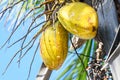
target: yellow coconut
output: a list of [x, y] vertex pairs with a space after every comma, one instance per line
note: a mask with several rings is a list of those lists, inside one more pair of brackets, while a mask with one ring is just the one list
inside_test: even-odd
[[41, 37], [40, 40], [40, 49], [41, 53], [40, 54], [42, 58], [44, 63], [50, 70], [59, 69], [63, 63], [66, 58], [68, 50], [68, 32], [64, 29], [60, 23], [61, 22], [56, 22], [54, 26], [52, 25], [51, 25], [43, 32]]
[[96, 12], [92, 7], [85, 3], [79, 2], [72, 2], [74, 3], [69, 3], [64, 6], [63, 7], [59, 9], [58, 14], [58, 18], [60, 22], [64, 27], [64, 28], [70, 32], [71, 33], [78, 36], [82, 39], [91, 39], [95, 37], [97, 32], [98, 26], [98, 16]]

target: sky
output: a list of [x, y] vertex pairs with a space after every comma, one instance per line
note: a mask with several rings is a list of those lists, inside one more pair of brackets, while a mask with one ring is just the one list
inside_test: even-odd
[[[33, 47], [24, 57], [21, 61], [20, 67], [18, 67], [18, 63], [17, 63], [19, 55], [16, 56], [13, 61], [4, 75], [1, 74], [4, 72], [7, 65], [13, 56], [14, 56], [15, 52], [19, 50], [20, 48], [21, 42], [20, 42], [12, 47], [11, 48], [7, 48], [8, 44], [9, 45], [20, 38], [25, 34], [28, 27], [29, 24], [30, 26], [31, 21], [29, 20], [27, 20], [25, 24], [20, 26], [20, 27], [13, 36], [9, 42], [4, 48], [0, 49], [0, 80], [26, 80], [28, 75], [29, 70], [31, 61], [33, 57], [34, 50], [37, 45], [37, 44], [39, 41], [39, 39], [37, 39], [37, 41]], [[16, 14], [15, 11], [18, 9], [16, 9], [11, 12], [14, 14], [10, 15], [10, 16], [6, 25], [5, 22], [6, 24], [6, 19], [5, 19], [7, 12], [0, 21], [0, 28], [1, 26], [0, 33], [0, 46], [2, 46], [5, 41], [6, 41], [10, 34], [12, 30], [12, 25], [14, 24], [11, 24], [14, 19], [14, 18]], [[33, 63], [31, 72], [29, 80], [35, 80], [36, 76], [39, 71], [40, 67], [42, 63], [42, 61], [40, 56], [39, 49], [36, 54], [35, 59]], [[32, 32], [28, 37], [26, 41], [26, 42], [39, 30], [38, 28]], [[44, 18], [42, 16], [40, 20], [43, 21]]]
[[[2, 74], [4, 71], [8, 63], [15, 53], [20, 47], [20, 43], [19, 43], [14, 46], [10, 48], [7, 48], [7, 47], [9, 44], [20, 38], [22, 34], [23, 35], [25, 32], [25, 28], [21, 28], [20, 30], [16, 32], [16, 33], [10, 41], [11, 42], [7, 44], [7, 46], [4, 47], [4, 48], [0, 50], [0, 80], [24, 80], [26, 79], [28, 74], [29, 68], [33, 55], [34, 49], [30, 50], [30, 52], [28, 52], [28, 54], [21, 60], [21, 64], [19, 69], [18, 67], [18, 62], [17, 64], [18, 57], [19, 55], [15, 57], [15, 58], [5, 74], [3, 76]], [[42, 62], [41, 58], [39, 54], [39, 51], [38, 51], [35, 58], [32, 68], [31, 75], [29, 80], [35, 80], [36, 74], [38, 73], [40, 66]], [[0, 32], [0, 47], [3, 44], [10, 34], [11, 31], [8, 30], [8, 27], [4, 27], [4, 24], [2, 19], [0, 22], [1, 27]]]

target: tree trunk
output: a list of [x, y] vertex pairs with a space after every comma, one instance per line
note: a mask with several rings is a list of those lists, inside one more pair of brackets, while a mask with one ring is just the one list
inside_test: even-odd
[[[100, 38], [102, 41], [104, 45], [104, 49], [107, 54], [108, 54], [109, 51], [112, 45], [113, 41], [115, 37], [115, 35], [118, 29], [119, 21], [118, 17], [120, 14], [117, 14], [116, 6], [113, 0], [104, 0], [104, 1], [101, 6], [100, 4], [98, 9], [97, 13], [98, 11], [99, 21], [99, 27], [98, 31]], [[113, 79], [115, 80], [119, 80], [120, 71], [119, 70], [120, 66], [119, 64], [120, 58], [120, 54], [119, 56], [120, 52], [119, 51], [120, 45], [119, 43], [119, 47], [118, 45], [117, 49], [113, 54], [109, 54], [111, 58], [109, 58], [108, 64], [109, 64], [113, 75]], [[120, 39], [119, 37], [117, 41], [120, 41]], [[119, 1], [120, 3], [120, 0]], [[112, 58], [111, 56], [112, 55]], [[118, 56], [115, 56], [116, 55]]]

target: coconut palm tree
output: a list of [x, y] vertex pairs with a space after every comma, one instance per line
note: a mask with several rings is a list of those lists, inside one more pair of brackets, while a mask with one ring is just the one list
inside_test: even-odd
[[[112, 18], [111, 20], [116, 20], [109, 25], [106, 23], [109, 23], [108, 16], [109, 15], [106, 11], [106, 8], [110, 8], [108, 6], [110, 3], [112, 6], [112, 10], [114, 10], [114, 12], [110, 10], [108, 11], [112, 14], [114, 14], [118, 13], [119, 15], [119, 11], [117, 12], [115, 8], [114, 0], [108, 1], [98, 0], [4, 0], [0, 0], [0, 20], [3, 21], [4, 19], [4, 26], [7, 26], [10, 31], [11, 32], [9, 36], [1, 46], [1, 49], [7, 45], [9, 49], [19, 43], [20, 45], [19, 49], [14, 55], [8, 63], [5, 70], [4, 70], [3, 74], [5, 74], [7, 70], [8, 70], [10, 65], [19, 54], [18, 62], [17, 60], [19, 67], [21, 62], [21, 61], [25, 55], [27, 55], [31, 49], [35, 49], [34, 50], [32, 53], [34, 54], [32, 59], [31, 62], [27, 79], [29, 79], [33, 63], [36, 55], [39, 48], [39, 38], [41, 38], [41, 34], [45, 29], [46, 31], [46, 24], [48, 25], [49, 21], [50, 22], [54, 24], [58, 19], [57, 18], [57, 13], [59, 9], [63, 6], [68, 3], [76, 2], [80, 2], [80, 1], [88, 4], [94, 8], [98, 14], [99, 20], [99, 25], [98, 34], [96, 39], [83, 40], [83, 42], [79, 37], [77, 41], [71, 40], [75, 38], [73, 37], [72, 39], [73, 34], [69, 34], [69, 47], [72, 45], [73, 50], [72, 51], [68, 50], [68, 58], [66, 61], [67, 65], [64, 65], [66, 66], [59, 71], [61, 72], [56, 78], [56, 80], [82, 80], [91, 79], [96, 80], [99, 76], [100, 80], [104, 78], [104, 80], [106, 75], [96, 76], [90, 71], [93, 69], [99, 71], [101, 71], [96, 68], [94, 69], [93, 67], [95, 63], [98, 64], [96, 61], [97, 61], [97, 52], [94, 51], [97, 49], [97, 46], [99, 50], [99, 42], [103, 42], [104, 46], [103, 51], [100, 53], [103, 54], [99, 56], [102, 61], [98, 63], [102, 65], [100, 65], [101, 67], [104, 63], [104, 60], [107, 54], [111, 44], [112, 44], [113, 38], [112, 38], [115, 34], [115, 32], [110, 28], [105, 27], [107, 26], [111, 27], [112, 26], [116, 27], [118, 24], [117, 15], [113, 16], [115, 19]], [[6, 43], [10, 42], [14, 37], [14, 35], [18, 34], [20, 28], [22, 28], [25, 27], [25, 32], [18, 40], [14, 40], [13, 43], [9, 44]], [[120, 9], [117, 1], [116, 4], [117, 10]], [[110, 34], [112, 35], [107, 37], [105, 36], [109, 34]], [[71, 56], [72, 58], [71, 62], [69, 62]], [[29, 38], [29, 34], [30, 36], [32, 32], [33, 35], [31, 36]], [[78, 46], [75, 46], [76, 41]], [[107, 33], [104, 31], [106, 31], [110, 31]], [[110, 32], [111, 30], [113, 32], [111, 33]], [[106, 72], [102, 72], [100, 73], [104, 73]], [[95, 53], [96, 55], [93, 54]], [[34, 46], [35, 44], [35, 48]]]

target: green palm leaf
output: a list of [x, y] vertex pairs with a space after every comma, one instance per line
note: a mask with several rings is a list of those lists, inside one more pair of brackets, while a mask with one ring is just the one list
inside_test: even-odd
[[[88, 63], [90, 58], [85, 56], [90, 56], [91, 54], [92, 44], [95, 44], [93, 45], [95, 49], [96, 45], [94, 41], [92, 40], [88, 40], [85, 45], [84, 49], [80, 55], [79, 53], [79, 55], [83, 61], [84, 65], [83, 67], [83, 65], [81, 61], [78, 57], [73, 60], [64, 70], [57, 78], [57, 80], [62, 80], [64, 77], [64, 80], [75, 80], [73, 79], [78, 80], [86, 80], [87, 76], [86, 71], [84, 68], [85, 67], [86, 69], [88, 65]], [[67, 76], [64, 76], [65, 75]]]

